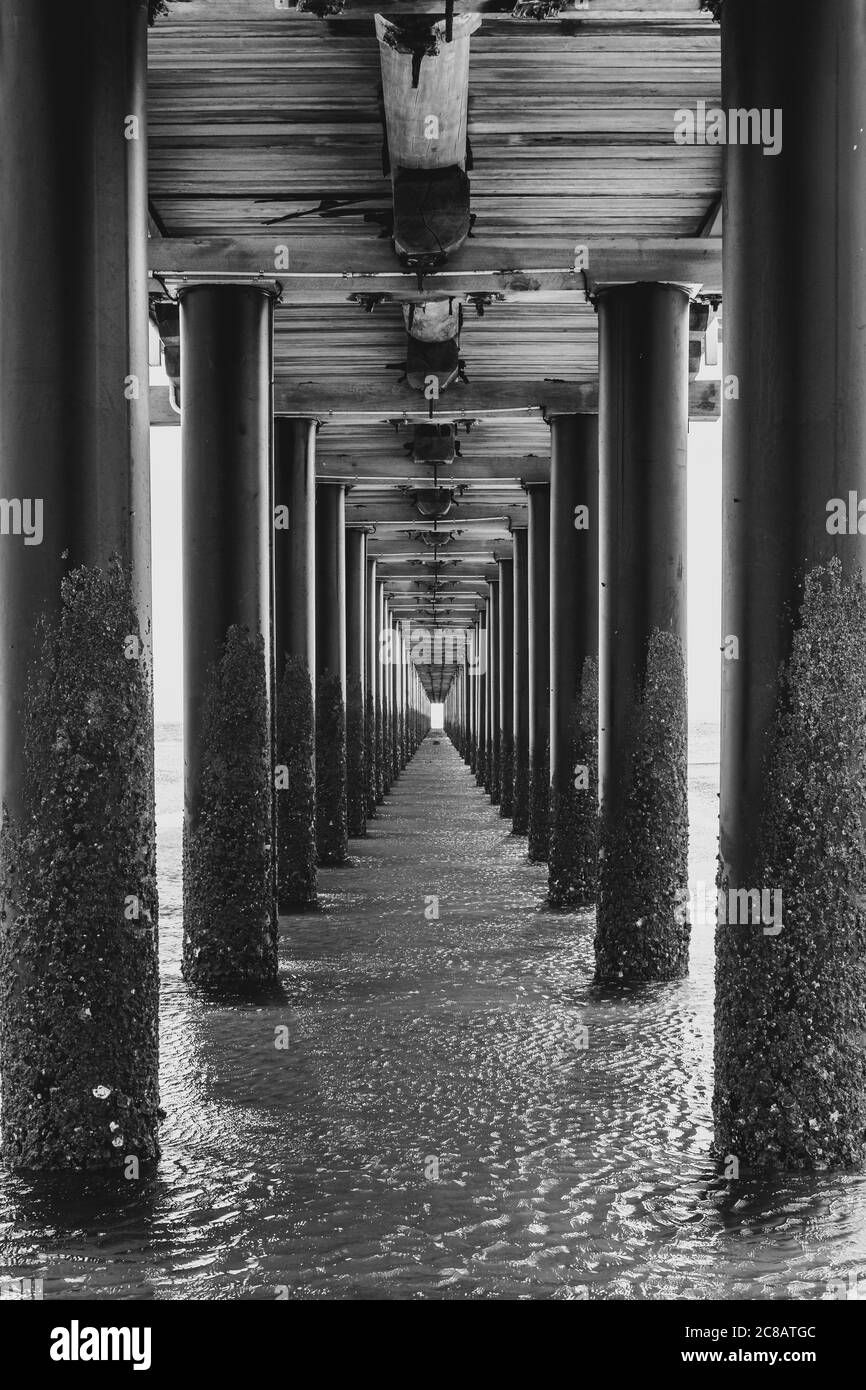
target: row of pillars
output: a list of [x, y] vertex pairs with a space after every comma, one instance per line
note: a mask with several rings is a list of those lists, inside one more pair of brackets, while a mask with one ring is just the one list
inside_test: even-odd
[[[17, 1168], [118, 1166], [158, 1154], [157, 981], [148, 471], [146, 0], [6, 0], [0, 11], [0, 139], [7, 196], [0, 200], [0, 1060], [3, 1086], [1, 1154]], [[759, 145], [729, 145], [725, 163], [725, 361], [723, 697], [720, 884], [729, 895], [780, 891], [783, 929], [718, 921], [714, 1109], [718, 1150], [745, 1163], [805, 1168], [862, 1161], [866, 1128], [866, 740], [865, 528], [858, 519], [866, 496], [866, 13], [860, 4], [723, 0], [721, 11], [724, 108], [784, 112], [784, 149], [768, 160]], [[671, 903], [684, 878], [684, 695], [682, 526], [686, 296], [668, 285], [613, 290], [601, 300], [599, 713], [601, 807], [597, 957], [603, 979], [674, 977], [684, 969], [685, 933]], [[196, 289], [184, 297], [185, 570], [189, 691], [187, 846], [192, 973], [237, 935], [249, 972], [272, 973], [276, 854], [260, 848], [273, 832], [274, 686], [271, 582], [270, 299], [259, 289]], [[533, 494], [524, 557], [517, 545], [510, 609], [516, 635], [499, 666], [462, 685], [461, 727], [492, 791], [512, 755], [512, 815], [528, 816], [539, 853], [552, 803], [554, 830], [564, 814], [549, 789], [580, 792], [575, 766], [592, 768], [592, 596], [562, 544], [593, 545], [567, 514], [580, 468], [591, 474], [590, 423], [556, 423], [551, 493]], [[555, 634], [547, 655], [540, 574], [552, 558]], [[514, 718], [502, 720], [501, 684], [510, 654], [516, 673]], [[321, 636], [333, 682], [336, 642]], [[498, 725], [485, 691], [499, 681]], [[20, 518], [42, 518], [25, 536]], [[569, 612], [572, 646], [561, 645]]]
[[581, 909], [599, 905], [595, 960], [600, 981], [667, 980], [684, 976], [688, 965], [686, 618], [686, 471], [688, 428], [689, 296], [679, 286], [638, 284], [607, 290], [599, 298], [600, 414], [552, 418], [550, 482], [528, 486], [528, 526], [514, 531], [513, 559], [501, 559], [468, 649], [480, 659], [460, 666], [446, 704], [446, 727], [484, 788], [518, 835], [527, 835], [529, 860], [549, 864], [549, 900], [554, 907]]
[[[0, 799], [0, 1063], [3, 1091], [0, 1143], [4, 1160], [19, 1169], [129, 1167], [158, 1157], [158, 972], [152, 678], [147, 231], [146, 0], [84, 0], [60, 8], [46, 0], [11, 0], [0, 12], [0, 136], [5, 182], [15, 195], [0, 201]], [[317, 863], [343, 863], [349, 834], [360, 834], [420, 738], [427, 701], [413, 666], [401, 658], [378, 664], [379, 628], [397, 626], [362, 533], [345, 529], [345, 489], [315, 485], [315, 428], [273, 418], [273, 297], [259, 285], [190, 286], [181, 298], [185, 741], [184, 975], [209, 989], [268, 988], [277, 981], [277, 908], [312, 905]]]
[[373, 556], [368, 558], [365, 528], [346, 528], [345, 484], [315, 482], [315, 421], [273, 419], [271, 404], [273, 334], [271, 294], [256, 286], [198, 287], [181, 294], [185, 730], [184, 975], [197, 985], [264, 985], [276, 978], [276, 913], [315, 907], [317, 867], [347, 864], [349, 838], [366, 834], [366, 825], [421, 740], [426, 697]]

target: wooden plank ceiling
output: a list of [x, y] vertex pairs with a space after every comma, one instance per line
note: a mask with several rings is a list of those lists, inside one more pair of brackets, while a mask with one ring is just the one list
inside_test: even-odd
[[[481, 11], [482, 24], [471, 40], [469, 111], [473, 248], [506, 243], [520, 266], [520, 244], [560, 248], [615, 237], [696, 237], [704, 234], [720, 197], [721, 150], [678, 146], [673, 141], [674, 111], [720, 100], [719, 30], [695, 0], [596, 0], [543, 22], [510, 18], [508, 4], [480, 2], [455, 8]], [[281, 243], [318, 236], [372, 245], [390, 233], [391, 183], [383, 171], [379, 51], [374, 31], [374, 13], [444, 12], [444, 6], [350, 2], [340, 14], [321, 18], [273, 0], [169, 0], [169, 11], [151, 31], [149, 49], [150, 195], [153, 232], [167, 238], [272, 236]], [[432, 485], [432, 470], [409, 460], [411, 429], [386, 423], [401, 412], [405, 341], [400, 306], [382, 302], [370, 313], [341, 286], [326, 303], [293, 286], [276, 312], [275, 372], [282, 393], [330, 400], [376, 387], [376, 400], [394, 398], [394, 409], [365, 424], [329, 418], [317, 436], [319, 475], [350, 480], [349, 521], [377, 526], [369, 541], [394, 589], [427, 611], [433, 551], [413, 534], [429, 530], [412, 506], [412, 486]], [[550, 433], [539, 411], [524, 417], [479, 418], [468, 433], [460, 427], [461, 454], [435, 480], [456, 490], [455, 505], [438, 530], [455, 536], [434, 558], [452, 557], [444, 571], [479, 599], [495, 557], [510, 554], [509, 527], [525, 523], [524, 481], [546, 477]], [[582, 292], [516, 295], [489, 304], [481, 318], [468, 306], [460, 345], [469, 385], [454, 383], [435, 406], [439, 420], [477, 385], [590, 380], [597, 375], [597, 316]]]

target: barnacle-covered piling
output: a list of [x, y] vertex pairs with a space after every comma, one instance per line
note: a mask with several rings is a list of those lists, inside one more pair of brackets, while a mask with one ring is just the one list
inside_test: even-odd
[[141, 1162], [158, 1157], [158, 973], [151, 680], [132, 597], [131, 577], [116, 559], [107, 571], [83, 566], [63, 579], [60, 616], [41, 625], [21, 726], [24, 749], [23, 805], [15, 817], [4, 807], [0, 846], [0, 1062], [3, 1077], [2, 1158], [21, 1169], [124, 1167], [131, 1156]]
[[631, 730], [630, 740], [619, 759], [620, 782], [617, 797], [604, 805], [601, 821], [600, 891], [595, 946], [597, 979], [604, 982], [669, 980], [687, 975], [690, 932], [687, 908], [688, 884], [687, 716], [685, 657], [679, 639], [670, 633], [655, 632], [649, 640], [644, 685], [635, 698], [627, 724]]
[[315, 711], [310, 670], [303, 658], [288, 656], [285, 661], [282, 680], [278, 691], [276, 725], [276, 799], [278, 903], [281, 911], [305, 910], [316, 906], [317, 897], [316, 844], [315, 728]]
[[320, 866], [340, 866], [348, 861], [346, 724], [341, 677], [326, 670], [319, 677], [317, 690], [316, 753], [317, 855]]
[[747, 1164], [802, 1169], [862, 1163], [866, 1130], [866, 743], [866, 589], [860, 576], [844, 579], [837, 560], [809, 574], [790, 660], [783, 666], [777, 710], [764, 759], [761, 828], [748, 883], [735, 881], [722, 864], [718, 883], [726, 905], [737, 888], [756, 888], [779, 896], [781, 922], [773, 913], [741, 925], [727, 909], [716, 928], [715, 1124], [717, 1148]]
[[199, 728], [201, 771], [195, 803], [190, 805], [184, 828], [184, 924], [183, 975], [188, 982], [209, 988], [265, 987], [275, 982], [277, 971], [277, 923], [274, 896], [273, 845], [274, 800], [264, 642], [261, 636], [233, 626], [227, 634], [222, 654], [212, 667], [203, 692]]
[[569, 748], [568, 779], [551, 789], [549, 853], [549, 902], [555, 907], [580, 909], [592, 907], [596, 901], [598, 881], [598, 662], [590, 657], [584, 664], [579, 689], [572, 701]]

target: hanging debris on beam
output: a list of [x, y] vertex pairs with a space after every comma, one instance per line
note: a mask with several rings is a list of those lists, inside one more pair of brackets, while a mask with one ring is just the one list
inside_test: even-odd
[[406, 380], [411, 387], [428, 393], [431, 377], [437, 382], [437, 396], [457, 379], [460, 372], [460, 334], [462, 323], [462, 306], [452, 299], [405, 305], [403, 312], [407, 335]]
[[413, 463], [447, 465], [453, 463], [458, 450], [455, 426], [452, 422], [444, 423], [416, 423], [411, 448], [411, 458]]
[[394, 242], [397, 255], [422, 270], [439, 264], [464, 242], [470, 231], [470, 192], [467, 171], [467, 143], [470, 36], [481, 24], [480, 16], [472, 13], [431, 23], [429, 18], [389, 20], [377, 14], [376, 31], [380, 46], [383, 95], [394, 204]]

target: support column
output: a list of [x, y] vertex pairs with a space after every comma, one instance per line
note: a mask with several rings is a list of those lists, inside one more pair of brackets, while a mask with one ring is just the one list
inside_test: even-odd
[[[0, 495], [5, 509], [0, 549], [0, 1058], [3, 1088], [1, 1157], [16, 1169], [119, 1168], [158, 1157], [157, 916], [153, 782], [146, 227], [146, 23], [144, 6], [133, 1], [64, 5], [8, 0], [0, 16], [0, 142], [4, 192], [0, 198]], [[124, 138], [134, 116], [139, 139]]]
[[473, 682], [471, 674], [469, 650], [466, 644], [468, 636], [464, 635], [464, 659], [461, 667], [464, 729], [464, 761], [471, 770], [472, 760], [472, 721], [473, 709], [472, 692]]
[[377, 580], [377, 603], [379, 622], [377, 638], [377, 666], [381, 719], [379, 734], [378, 762], [381, 774], [382, 792], [382, 800], [389, 794], [392, 780], [390, 753], [390, 724], [391, 718], [390, 695], [390, 666], [387, 656], [387, 651], [389, 627], [388, 622], [387, 601], [382, 580]]
[[419, 716], [419, 703], [417, 689], [417, 674], [414, 660], [410, 665], [411, 715], [412, 719], [411, 734], [411, 755], [414, 756], [420, 741]]
[[408, 760], [408, 656], [405, 637], [406, 627], [401, 621], [398, 626], [400, 653], [400, 665], [398, 669], [399, 695], [400, 710], [401, 714], [398, 747], [399, 762], [401, 770], [405, 770]]
[[451, 731], [445, 729], [459, 753], [462, 740], [460, 725], [460, 684], [459, 671], [455, 671], [446, 704], [446, 712], [452, 727]]
[[549, 681], [550, 521], [549, 486], [545, 483], [528, 485], [528, 654], [529, 676], [529, 800], [528, 855], [531, 862], [546, 862], [548, 854], [549, 828], [549, 729], [550, 695]]
[[493, 805], [498, 805], [500, 797], [500, 739], [499, 718], [500, 712], [499, 593], [499, 580], [492, 580], [489, 585], [488, 654], [488, 708], [487, 719], [488, 763], [486, 789]]
[[284, 912], [316, 907], [315, 698], [314, 694], [315, 652], [315, 421], [280, 418], [275, 421], [274, 492], [275, 647], [277, 688], [276, 733], [277, 875], [279, 907]]
[[682, 904], [687, 896], [688, 855], [686, 657], [686, 474], [688, 423], [689, 296], [684, 289], [672, 285], [636, 284], [605, 290], [599, 300], [601, 507], [601, 687], [600, 698], [601, 860], [596, 958], [599, 980], [656, 980], [676, 978], [688, 973], [689, 925]]
[[273, 838], [271, 562], [272, 296], [258, 287], [195, 287], [181, 295], [180, 318], [183, 407], [182, 420], [185, 728], [184, 925], [183, 975], [188, 981], [208, 987], [262, 984], [276, 979], [276, 886]]
[[487, 716], [488, 700], [487, 692], [488, 684], [488, 650], [489, 600], [486, 600], [484, 611], [479, 614], [478, 641], [479, 654], [477, 684], [478, 688], [476, 700], [477, 711], [476, 783], [483, 788], [487, 779], [488, 751], [488, 720]]
[[316, 618], [317, 700], [316, 743], [317, 777], [317, 851], [319, 865], [338, 866], [348, 861], [346, 714], [346, 568], [345, 545], [345, 485], [321, 482], [317, 489], [316, 514]]
[[475, 774], [477, 766], [477, 743], [478, 739], [477, 720], [477, 672], [479, 657], [479, 640], [477, 617], [471, 629], [467, 630], [467, 658], [465, 667], [466, 673], [467, 699], [469, 731], [468, 761], [471, 773]]
[[715, 1112], [717, 1149], [747, 1164], [799, 1169], [862, 1163], [866, 1130], [866, 966], [863, 943], [866, 926], [866, 760], [862, 735], [866, 683], [866, 520], [866, 189], [862, 164], [866, 123], [866, 13], [862, 5], [810, 5], [798, 0], [784, 9], [785, 43], [779, 46], [776, 8], [727, 0], [722, 9], [723, 90], [727, 105], [767, 108], [785, 134], [781, 154], [765, 158], [760, 147], [731, 145], [726, 152], [725, 229], [725, 394], [720, 912], [716, 940]]
[[413, 757], [415, 749], [415, 728], [414, 723], [415, 713], [414, 690], [414, 664], [411, 657], [411, 624], [407, 624], [407, 669], [406, 673], [407, 709], [407, 762]]
[[499, 560], [499, 642], [500, 664], [499, 738], [500, 750], [500, 817], [509, 819], [513, 813], [513, 712], [514, 678], [513, 664], [514, 648], [514, 614], [513, 603], [514, 593], [513, 560]]
[[405, 627], [405, 654], [404, 683], [406, 716], [404, 745], [406, 766], [410, 760], [414, 751], [412, 743], [413, 734], [412, 719], [413, 713], [411, 676], [414, 669], [411, 662], [411, 627], [408, 622]]
[[378, 592], [376, 559], [368, 556], [366, 567], [365, 626], [366, 717], [365, 721], [366, 743], [366, 784], [367, 820], [375, 818], [377, 804], [382, 800], [381, 769], [380, 761], [381, 715], [379, 687]]
[[366, 833], [367, 777], [366, 768], [366, 723], [364, 689], [365, 681], [365, 654], [364, 625], [366, 570], [366, 532], [360, 528], [348, 528], [346, 535], [346, 600], [347, 688], [346, 721], [347, 765], [347, 811], [348, 833], [350, 837], [364, 837]]
[[515, 835], [527, 835], [529, 826], [529, 666], [528, 643], [528, 536], [525, 527], [514, 531], [513, 574], [513, 794], [512, 829]]
[[396, 781], [401, 770], [399, 751], [401, 731], [400, 674], [401, 650], [399, 629], [396, 617], [392, 613], [389, 606], [390, 648], [390, 673], [391, 707], [390, 754], [392, 773], [392, 780]]
[[410, 730], [410, 757], [414, 756], [417, 749], [419, 739], [418, 730], [418, 710], [416, 680], [416, 670], [414, 662], [411, 656], [411, 625], [410, 627], [410, 648], [408, 682], [411, 721]]
[[551, 423], [552, 444], [550, 502], [551, 547], [550, 598], [550, 668], [551, 672], [549, 901], [554, 907], [589, 908], [596, 902], [598, 859], [598, 651], [599, 617], [599, 418], [594, 415], [555, 416]]

